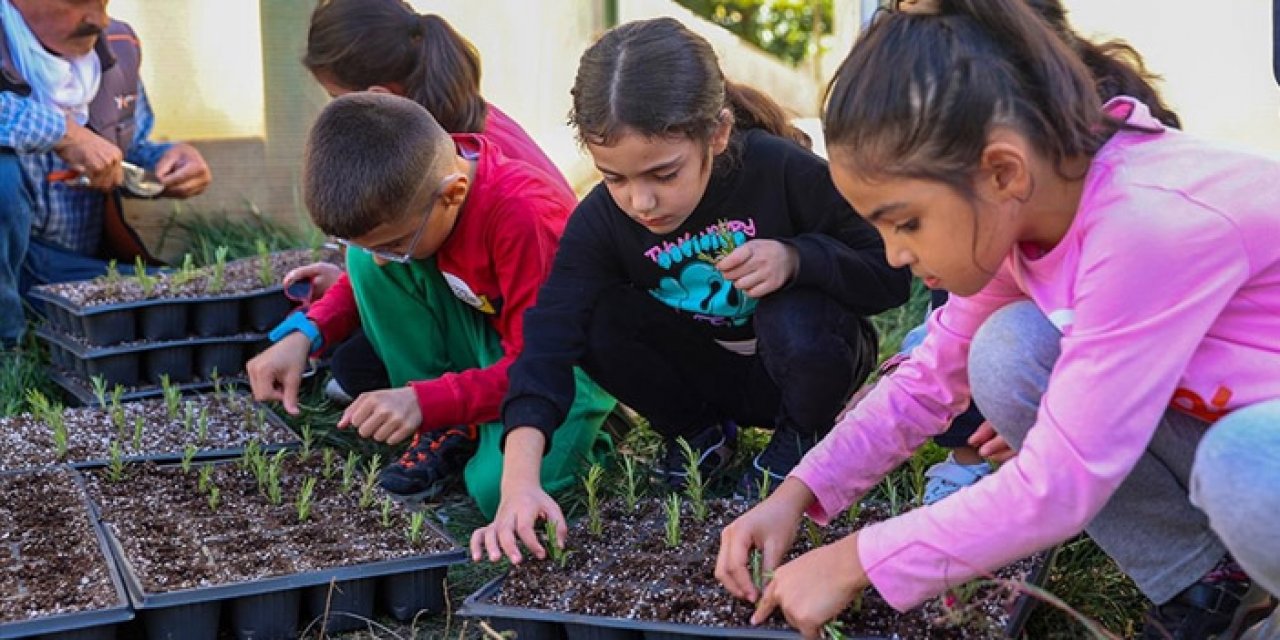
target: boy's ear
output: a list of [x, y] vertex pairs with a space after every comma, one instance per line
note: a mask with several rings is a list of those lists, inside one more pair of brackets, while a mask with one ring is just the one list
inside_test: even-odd
[[465, 200], [470, 188], [469, 178], [465, 173], [455, 174], [455, 175], [442, 190], [440, 197], [441, 201], [448, 206], [460, 206]]

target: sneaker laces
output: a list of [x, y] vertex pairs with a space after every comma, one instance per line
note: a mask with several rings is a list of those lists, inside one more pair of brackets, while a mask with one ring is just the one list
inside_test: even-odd
[[399, 459], [398, 464], [407, 469], [411, 469], [421, 463], [425, 463], [444, 454], [441, 449], [458, 440], [475, 441], [478, 435], [477, 425], [470, 425], [466, 427], [451, 427], [447, 430], [426, 433], [432, 437], [424, 442], [423, 432], [419, 431], [414, 435], [409, 447]]

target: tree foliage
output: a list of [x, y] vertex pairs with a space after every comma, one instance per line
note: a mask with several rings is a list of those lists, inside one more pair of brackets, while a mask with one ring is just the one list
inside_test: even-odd
[[815, 10], [817, 14], [821, 34], [829, 32], [833, 14], [833, 0], [677, 0], [680, 4], [794, 66], [818, 51], [821, 46], [821, 38], [815, 38]]

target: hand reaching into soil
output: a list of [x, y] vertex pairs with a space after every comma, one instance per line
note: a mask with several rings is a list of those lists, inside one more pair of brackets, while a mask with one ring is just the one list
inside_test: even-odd
[[319, 299], [343, 274], [343, 270], [337, 265], [325, 262], [318, 262], [296, 268], [288, 272], [285, 276], [282, 283], [285, 288], [298, 281], [310, 279], [312, 284], [311, 299]]
[[337, 424], [337, 428], [355, 427], [361, 437], [369, 438], [392, 446], [409, 438], [418, 430], [422, 423], [422, 413], [416, 393], [413, 388], [407, 387], [362, 393], [344, 412]]
[[788, 477], [771, 496], [734, 521], [722, 531], [720, 548], [715, 569], [715, 577], [736, 597], [755, 602], [761, 595], [749, 567], [752, 550], [760, 549], [762, 556], [762, 574], [767, 575], [778, 567], [786, 553], [793, 545], [797, 529], [805, 511], [815, 498], [810, 490], [801, 481]]
[[716, 268], [740, 290], [750, 297], [759, 299], [783, 287], [795, 276], [799, 263], [798, 252], [787, 244], [773, 240], [752, 240], [735, 249], [716, 263]]
[[997, 434], [994, 428], [989, 421], [984, 421], [968, 439], [968, 444], [978, 450], [979, 455], [995, 463], [1003, 463], [1015, 457], [1017, 453], [1003, 437]]
[[751, 619], [751, 624], [757, 625], [765, 622], [775, 609], [781, 609], [788, 623], [808, 639], [820, 639], [822, 627], [829, 621], [837, 617], [870, 584], [858, 555], [856, 532], [841, 540], [810, 551], [775, 570]]
[[277, 400], [282, 402], [284, 408], [290, 415], [297, 415], [300, 411], [298, 405], [298, 391], [311, 347], [310, 340], [305, 334], [296, 331], [287, 335], [271, 347], [248, 362], [246, 368], [254, 398], [259, 401]]
[[556, 523], [556, 541], [562, 549], [569, 531], [559, 505], [536, 482], [532, 486], [514, 491], [504, 491], [498, 510], [492, 523], [473, 532], [470, 546], [473, 561], [478, 562], [486, 555], [490, 562], [498, 562], [504, 555], [514, 564], [520, 564], [523, 559], [516, 538], [538, 559], [546, 559], [547, 551], [537, 537], [538, 521], [543, 520]]

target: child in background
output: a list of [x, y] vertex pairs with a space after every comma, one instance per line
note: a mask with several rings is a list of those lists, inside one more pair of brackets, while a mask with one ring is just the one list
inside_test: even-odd
[[[884, 14], [863, 33], [832, 85], [824, 127], [839, 191], [881, 231], [891, 264], [910, 267], [930, 285], [955, 294], [929, 321], [929, 334], [908, 361], [874, 389], [794, 471], [775, 494], [724, 530], [716, 574], [733, 594], [758, 602], [753, 623], [777, 609], [810, 638], [869, 584], [899, 610], [1086, 530], [1155, 604], [1143, 637], [1230, 637], [1280, 589], [1280, 556], [1273, 551], [1280, 526], [1280, 487], [1275, 473], [1280, 441], [1280, 246], [1271, 240], [1280, 221], [1280, 165], [1271, 160], [1220, 148], [1163, 126], [1140, 101], [1122, 96], [1101, 105], [1087, 67], [1021, 0], [957, 0], [939, 15]], [[867, 491], [965, 407], [972, 395], [998, 433], [1019, 454], [986, 479], [937, 503], [871, 526], [778, 568], [803, 513], [824, 524]], [[764, 570], [777, 569], [762, 595], [750, 581], [750, 549], [762, 549]], [[1225, 575], [1231, 553], [1248, 576]]]
[[569, 373], [578, 364], [619, 400], [647, 418], [666, 443], [654, 472], [675, 489], [683, 485], [685, 460], [675, 440], [685, 438], [697, 452], [704, 478], [720, 469], [731, 455], [734, 423], [772, 427], [772, 438], [739, 481], [738, 491], [747, 495], [777, 483], [829, 429], [847, 396], [871, 373], [877, 342], [866, 316], [905, 302], [909, 275], [885, 264], [879, 239], [836, 193], [824, 162], [802, 146], [777, 105], [758, 92], [726, 82], [710, 44], [673, 19], [661, 18], [625, 24], [608, 32], [583, 54], [574, 87], [571, 120], [604, 179], [581, 203], [570, 220], [550, 276], [526, 322], [526, 348], [511, 370], [511, 386], [502, 408], [507, 434], [502, 503], [493, 523], [472, 535], [472, 557], [523, 559], [515, 537], [540, 558], [546, 553], [533, 534], [538, 518], [556, 522], [562, 542], [567, 531], [561, 509], [535, 482], [546, 439], [556, 436], [574, 396]]
[[[577, 199], [560, 171], [521, 127], [497, 107], [487, 102], [480, 93], [481, 60], [475, 48], [438, 14], [419, 14], [403, 0], [329, 0], [319, 3], [311, 15], [304, 65], [332, 97], [358, 91], [386, 92], [410, 98], [425, 107], [445, 130], [451, 133], [481, 133], [508, 158], [523, 161], [544, 172], [569, 198]], [[356, 330], [346, 341], [329, 349], [332, 378], [326, 392], [332, 397], [346, 403], [363, 392], [390, 387], [387, 371], [361, 330]], [[311, 280], [313, 296], [324, 294], [331, 285], [338, 287], [332, 295], [341, 296], [354, 305], [351, 288], [340, 267], [327, 263], [316, 263], [290, 271], [284, 278], [285, 287], [301, 280]], [[431, 446], [435, 441], [460, 439], [465, 435], [446, 430], [421, 443], [419, 448]], [[418, 451], [411, 451], [401, 460], [408, 464], [417, 458]], [[458, 443], [440, 442], [435, 446], [451, 449]], [[286, 403], [286, 410], [296, 413], [296, 407]]]
[[[1158, 78], [1147, 70], [1140, 54], [1131, 46], [1119, 39], [1096, 44], [1080, 36], [1068, 23], [1065, 9], [1059, 0], [1025, 0], [1077, 54], [1093, 75], [1098, 94], [1104, 101], [1120, 95], [1131, 96], [1148, 105], [1154, 117], [1169, 127], [1180, 128], [1180, 122], [1176, 114], [1166, 106], [1152, 84]], [[928, 479], [923, 498], [924, 504], [931, 504], [988, 475], [994, 469], [983, 457], [984, 452], [977, 447], [985, 445], [990, 453], [1000, 445], [993, 428], [984, 419], [978, 407], [971, 402], [968, 408], [953, 420], [949, 429], [943, 434], [934, 438], [935, 443], [951, 450], [946, 460], [930, 468], [926, 473]], [[909, 13], [938, 13], [947, 10], [948, 0], [900, 0], [896, 9]], [[924, 338], [926, 324], [911, 331], [904, 340], [901, 352], [905, 357]], [[946, 303], [946, 290], [936, 290], [932, 292], [931, 308], [935, 309]], [[882, 368], [891, 371], [901, 360], [895, 359]]]
[[[308, 355], [343, 339], [361, 325], [388, 372], [392, 388], [362, 393], [343, 413], [337, 427], [357, 429], [361, 436], [392, 444], [415, 437], [406, 459], [383, 470], [378, 481], [390, 493], [408, 497], [433, 497], [461, 474], [482, 512], [492, 515], [498, 504], [501, 469], [499, 403], [507, 387], [507, 370], [523, 346], [523, 319], [550, 267], [556, 245], [574, 201], [549, 176], [525, 163], [507, 158], [481, 134], [447, 134], [420, 104], [384, 93], [362, 92], [337, 98], [321, 112], [308, 141], [303, 185], [306, 205], [317, 227], [344, 243], [351, 297], [335, 296], [336, 286], [309, 309], [286, 320], [282, 339], [247, 365], [255, 398], [295, 403], [301, 373]], [[577, 370], [565, 374], [577, 400], [566, 410], [566, 428], [554, 439], [542, 468], [541, 483], [553, 492], [569, 486], [590, 454], [602, 420], [615, 403]], [[440, 432], [459, 432], [457, 439], [433, 439]], [[462, 443], [479, 442], [477, 451], [461, 451]]]

